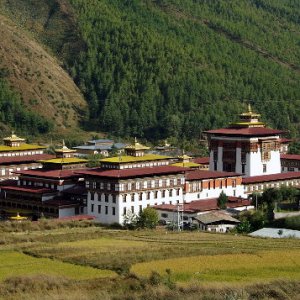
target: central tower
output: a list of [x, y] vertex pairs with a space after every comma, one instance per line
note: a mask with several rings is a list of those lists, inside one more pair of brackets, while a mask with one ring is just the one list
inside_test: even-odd
[[249, 104], [247, 112], [240, 114], [240, 121], [233, 123], [228, 126], [230, 127], [207, 131], [209, 143], [210, 157], [210, 171], [224, 171], [240, 173], [245, 177], [281, 173], [280, 154], [280, 136], [284, 131], [267, 128], [264, 123], [260, 121], [260, 115], [253, 112]]

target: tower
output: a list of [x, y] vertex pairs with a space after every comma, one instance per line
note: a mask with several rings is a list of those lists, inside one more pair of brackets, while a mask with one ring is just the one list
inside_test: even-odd
[[206, 131], [209, 140], [210, 160], [210, 171], [224, 171], [240, 173], [245, 177], [281, 173], [280, 156], [280, 136], [284, 131], [267, 128], [264, 123], [260, 121], [260, 114], [253, 112], [249, 104], [248, 111], [241, 114], [239, 122], [231, 123], [229, 127], [213, 130]]

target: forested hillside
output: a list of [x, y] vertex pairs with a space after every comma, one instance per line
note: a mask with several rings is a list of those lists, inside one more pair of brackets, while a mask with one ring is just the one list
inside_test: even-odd
[[[300, 113], [300, 2], [296, 0], [156, 0], [56, 0], [51, 0], [51, 10], [42, 27], [31, 25], [40, 22], [39, 14], [43, 13], [44, 4], [37, 5], [38, 10], [33, 14], [28, 13], [35, 4], [36, 0], [2, 1], [11, 11], [20, 10], [15, 14], [22, 22], [23, 10], [33, 23], [23, 22], [24, 26], [37, 33], [37, 37], [64, 61], [65, 66], [84, 95], [89, 105], [89, 111], [85, 124], [87, 129], [104, 131], [121, 136], [137, 136], [151, 139], [171, 137], [182, 138], [199, 138], [203, 130], [226, 125], [239, 112], [246, 108], [246, 103], [251, 102], [255, 110], [261, 113], [269, 126], [290, 130], [291, 135], [299, 135]], [[57, 38], [53, 28], [58, 28]], [[68, 23], [56, 20], [72, 20]], [[73, 43], [76, 50], [71, 51]]]
[[106, 0], [96, 1], [70, 0], [79, 18], [78, 23], [84, 40], [87, 46], [86, 51], [82, 52], [72, 68], [72, 74], [89, 102], [90, 110], [90, 120], [93, 125], [119, 135], [134, 135], [150, 137], [184, 136], [197, 138], [204, 129], [225, 125], [242, 107], [241, 102], [251, 101], [257, 111], [261, 112], [271, 126], [297, 131], [300, 118], [299, 60], [300, 56], [300, 1], [282, 0], [197, 1], [163, 0], [152, 1], [148, 0]]

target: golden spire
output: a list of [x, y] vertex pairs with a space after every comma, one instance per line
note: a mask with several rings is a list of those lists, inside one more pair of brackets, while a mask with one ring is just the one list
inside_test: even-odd
[[251, 113], [252, 113], [251, 104], [249, 102], [248, 107], [248, 112]]

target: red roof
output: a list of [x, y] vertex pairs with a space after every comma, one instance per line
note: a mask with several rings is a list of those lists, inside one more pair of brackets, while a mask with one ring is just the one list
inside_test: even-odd
[[285, 173], [281, 173], [268, 175], [255, 176], [244, 178], [243, 177], [242, 184], [246, 184], [257, 183], [274, 181], [285, 180], [289, 179], [300, 178], [300, 172], [289, 172]]
[[63, 179], [76, 177], [80, 177], [80, 175], [74, 172], [79, 171], [77, 170], [58, 170], [38, 169], [32, 169], [34, 170], [19, 171], [14, 173], [22, 175], [27, 175], [37, 177], [56, 179]]
[[215, 178], [234, 177], [239, 177], [242, 175], [237, 173], [231, 172], [227, 172], [213, 171], [197, 170], [193, 170], [186, 173], [186, 181], [194, 180], [209, 179]]
[[280, 158], [282, 159], [289, 160], [300, 160], [300, 155], [292, 154], [281, 154]]
[[26, 193], [43, 194], [51, 193], [55, 193], [58, 192], [51, 189], [41, 187], [25, 186], [2, 186], [1, 189], [6, 190], [14, 191], [18, 191]]
[[[200, 200], [196, 200], [189, 203], [185, 203], [183, 206], [183, 211], [187, 213], [194, 213], [208, 211], [215, 210], [219, 210], [219, 208], [217, 204], [217, 198], [209, 198], [211, 199]], [[233, 208], [245, 206], [249, 206], [250, 205], [250, 201], [246, 199], [242, 199], [237, 197], [228, 197], [227, 207], [229, 208]], [[163, 205], [158, 205], [154, 206], [154, 208], [160, 210], [173, 211], [177, 211], [177, 205], [165, 204], [161, 204]]]
[[292, 142], [292, 139], [285, 138], [281, 138], [280, 141], [282, 143], [288, 143]]
[[35, 162], [39, 160], [42, 160], [51, 159], [55, 157], [55, 155], [47, 154], [35, 154], [37, 155], [33, 155], [15, 156], [10, 156], [0, 157], [0, 164], [19, 164], [31, 162]]
[[206, 131], [206, 133], [211, 134], [221, 135], [240, 136], [262, 136], [279, 135], [283, 133], [284, 133], [284, 131], [261, 127], [252, 127], [248, 128], [224, 128], [213, 130]]
[[193, 159], [193, 163], [194, 162], [198, 164], [209, 164], [210, 158], [211, 157], [200, 157]]
[[162, 166], [158, 167], [135, 168], [131, 169], [125, 169], [117, 170], [119, 169], [110, 170], [104, 169], [98, 168], [100, 169], [94, 169], [83, 171], [77, 171], [78, 174], [82, 175], [86, 175], [99, 177], [114, 178], [132, 178], [136, 177], [158, 175], [171, 174], [182, 173], [191, 169], [187, 168], [173, 166]]

